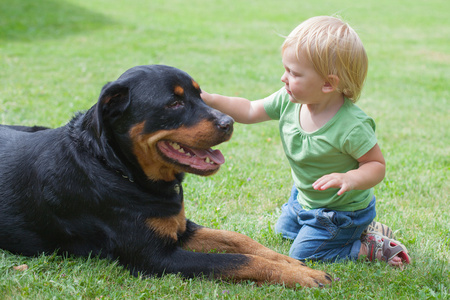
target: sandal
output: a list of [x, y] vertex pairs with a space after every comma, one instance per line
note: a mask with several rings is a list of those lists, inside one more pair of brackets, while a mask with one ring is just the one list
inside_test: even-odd
[[391, 228], [386, 225], [379, 222], [374, 221], [373, 220], [363, 232], [362, 235], [366, 235], [370, 233], [377, 234], [382, 236], [388, 239], [394, 239], [395, 241], [395, 236]]
[[399, 242], [393, 239], [388, 238], [376, 233], [368, 233], [361, 239], [361, 243], [367, 247], [368, 252], [367, 257], [369, 261], [373, 261], [377, 260], [377, 255], [378, 251], [381, 251], [381, 260], [387, 262], [391, 260], [396, 256], [400, 257], [406, 264], [410, 264], [411, 259], [405, 246]]

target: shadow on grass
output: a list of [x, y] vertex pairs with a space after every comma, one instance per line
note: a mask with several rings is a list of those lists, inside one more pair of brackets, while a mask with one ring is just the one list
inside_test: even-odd
[[12, 40], [25, 41], [29, 41], [39, 39], [52, 39], [87, 31], [95, 30], [108, 25], [114, 24], [114, 21], [100, 14], [61, 0], [10, 0], [8, 1], [0, 1], [0, 41]]

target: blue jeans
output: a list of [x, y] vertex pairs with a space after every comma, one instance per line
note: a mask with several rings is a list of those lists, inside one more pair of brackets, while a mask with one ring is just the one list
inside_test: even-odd
[[362, 233], [375, 217], [376, 213], [375, 206], [375, 196], [371, 201], [367, 208], [352, 212], [350, 211], [335, 211], [324, 208], [309, 210], [304, 210], [297, 200], [298, 191], [294, 185], [289, 200], [282, 207], [282, 211], [275, 227], [275, 231], [282, 234], [284, 238], [293, 240], [289, 255], [294, 258], [300, 260], [311, 260], [334, 261], [347, 259], [356, 260], [360, 251], [361, 243], [360, 238]]

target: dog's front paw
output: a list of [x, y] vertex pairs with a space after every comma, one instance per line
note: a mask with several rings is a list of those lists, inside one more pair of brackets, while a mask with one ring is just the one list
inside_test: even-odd
[[283, 271], [282, 279], [285, 285], [289, 287], [294, 288], [299, 285], [303, 287], [326, 287], [332, 283], [332, 277], [327, 273], [323, 271], [319, 270], [315, 270], [308, 267], [304, 267], [300, 268], [296, 267], [284, 272]]

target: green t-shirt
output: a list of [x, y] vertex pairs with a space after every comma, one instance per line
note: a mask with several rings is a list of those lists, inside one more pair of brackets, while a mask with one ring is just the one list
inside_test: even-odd
[[291, 102], [284, 87], [264, 100], [264, 109], [272, 119], [279, 120], [279, 129], [284, 150], [290, 165], [294, 182], [299, 192], [298, 201], [304, 209], [326, 208], [338, 211], [356, 211], [367, 207], [373, 196], [373, 189], [363, 190], [352, 190], [340, 196], [336, 194], [339, 189], [332, 188], [322, 191], [313, 190], [312, 184], [322, 176], [332, 173], [343, 173], [359, 167], [358, 158], [365, 154], [376, 145], [375, 126], [373, 119], [368, 116], [356, 105], [347, 99], [335, 116], [319, 129], [313, 132], [306, 132], [301, 129], [299, 117], [301, 105]]

